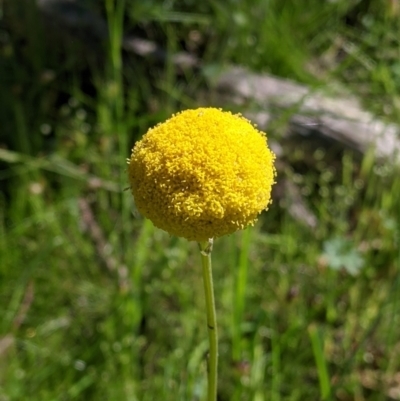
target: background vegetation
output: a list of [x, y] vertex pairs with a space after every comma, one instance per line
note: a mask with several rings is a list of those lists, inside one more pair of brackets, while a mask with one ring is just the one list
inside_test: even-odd
[[[149, 127], [177, 110], [204, 104], [203, 94], [210, 91], [209, 78], [223, 65], [238, 64], [319, 87], [333, 83], [348, 88], [362, 99], [364, 106], [388, 121], [399, 122], [400, 57], [398, 0], [355, 1], [267, 0], [154, 1], [112, 0], [79, 2], [80, 16], [89, 10], [106, 22], [105, 37], [85, 31], [69, 31], [58, 22], [43, 18], [34, 1], [2, 0], [0, 6], [0, 401], [137, 400], [204, 400], [207, 341], [199, 256], [196, 244], [168, 236], [137, 215], [127, 185], [125, 161], [133, 144]], [[332, 160], [325, 148], [288, 156], [292, 166], [278, 172], [279, 179], [290, 178], [300, 187], [305, 201], [319, 221], [313, 230], [290, 217], [284, 193], [255, 228], [216, 241], [213, 254], [221, 353], [219, 400], [400, 400], [400, 337], [399, 276], [400, 178], [392, 166], [376, 163], [370, 154], [361, 160], [349, 151]], [[121, 48], [126, 34], [153, 40], [166, 57], [142, 57]], [[171, 55], [183, 50], [201, 59], [201, 66], [178, 70]], [[270, 138], [280, 142], [279, 132], [268, 132]]]

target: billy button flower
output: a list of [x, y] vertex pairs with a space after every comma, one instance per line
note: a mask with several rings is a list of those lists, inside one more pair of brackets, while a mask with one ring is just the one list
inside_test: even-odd
[[253, 224], [262, 210], [267, 209], [271, 201], [271, 188], [275, 180], [274, 155], [268, 147], [266, 135], [259, 131], [244, 117], [214, 108], [200, 108], [193, 110], [187, 110], [177, 114], [165, 122], [151, 128], [133, 148], [128, 168], [130, 185], [138, 211], [153, 222], [155, 226], [164, 230], [173, 235], [199, 242], [229, 234]]
[[131, 188], [138, 210], [158, 227], [172, 234], [198, 242], [201, 254], [209, 343], [207, 401], [217, 401], [218, 357], [218, 334], [212, 275], [211, 254], [213, 238], [232, 233], [253, 224], [262, 210], [266, 209], [271, 201], [271, 188], [275, 180], [274, 154], [268, 149], [266, 135], [259, 131], [247, 120], [240, 115], [236, 115], [213, 108], [201, 108], [194, 110], [187, 110], [177, 114], [165, 122], [149, 130], [133, 148], [128, 170]]

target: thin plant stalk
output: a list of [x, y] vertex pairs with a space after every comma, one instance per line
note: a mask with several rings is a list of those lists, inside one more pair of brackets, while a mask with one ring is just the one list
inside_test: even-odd
[[199, 243], [201, 253], [203, 277], [207, 316], [207, 322], [209, 341], [208, 372], [208, 394], [207, 401], [216, 401], [217, 397], [218, 362], [218, 335], [216, 314], [214, 292], [213, 287], [212, 270], [211, 257], [212, 245], [213, 243], [211, 238], [209, 241]]

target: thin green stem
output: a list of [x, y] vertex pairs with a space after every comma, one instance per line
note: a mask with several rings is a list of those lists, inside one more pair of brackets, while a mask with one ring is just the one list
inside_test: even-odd
[[207, 316], [207, 321], [210, 349], [209, 347], [208, 368], [208, 394], [207, 401], [216, 401], [217, 397], [218, 358], [218, 336], [215, 303], [213, 286], [211, 256], [212, 246], [213, 243], [211, 238], [209, 241], [199, 243], [201, 254], [204, 286]]

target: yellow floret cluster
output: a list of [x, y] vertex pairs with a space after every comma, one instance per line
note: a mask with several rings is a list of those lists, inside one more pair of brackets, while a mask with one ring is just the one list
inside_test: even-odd
[[262, 210], [267, 209], [271, 199], [271, 188], [275, 180], [274, 155], [268, 147], [266, 135], [259, 131], [244, 117], [214, 108], [200, 108], [193, 110], [187, 110], [177, 114], [165, 122], [149, 130], [133, 149], [128, 168], [130, 185], [138, 211], [153, 222], [155, 226], [164, 230], [173, 235], [200, 242], [234, 232], [253, 224]]

